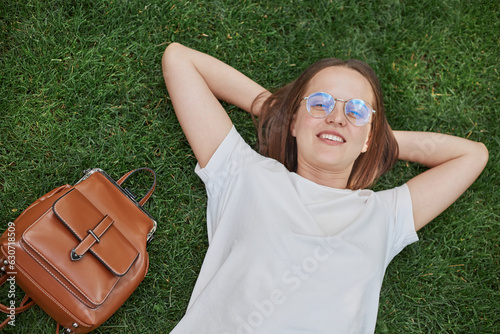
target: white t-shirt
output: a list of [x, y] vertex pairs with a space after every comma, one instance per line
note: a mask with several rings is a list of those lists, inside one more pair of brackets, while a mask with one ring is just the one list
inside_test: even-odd
[[317, 184], [289, 171], [277, 161], [260, 155], [249, 147], [233, 127], [206, 167], [202, 169], [197, 166], [196, 171], [205, 184], [208, 196], [207, 216], [209, 247], [185, 315], [172, 332], [176, 334], [244, 334], [267, 333], [273, 334], [314, 333], [373, 333], [376, 322], [380, 290], [385, 270], [392, 258], [407, 245], [418, 240], [414, 227], [410, 194], [407, 185], [384, 191], [334, 189]]

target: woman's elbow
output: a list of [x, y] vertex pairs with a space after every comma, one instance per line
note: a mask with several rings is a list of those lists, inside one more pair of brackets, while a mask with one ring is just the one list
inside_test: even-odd
[[483, 143], [479, 142], [472, 142], [470, 149], [469, 147], [468, 159], [467, 163], [469, 167], [470, 172], [478, 175], [482, 172], [488, 162], [489, 154], [487, 147]]
[[489, 157], [489, 153], [487, 148], [484, 144], [480, 142], [476, 142], [476, 148], [475, 150], [476, 154], [476, 158], [478, 163], [482, 168], [483, 169], [486, 165], [488, 161]]
[[167, 46], [163, 54], [162, 59], [162, 67], [164, 76], [166, 77], [169, 71], [175, 64], [179, 58], [179, 54], [183, 51], [180, 50], [184, 47], [182, 45], [176, 42], [173, 42]]

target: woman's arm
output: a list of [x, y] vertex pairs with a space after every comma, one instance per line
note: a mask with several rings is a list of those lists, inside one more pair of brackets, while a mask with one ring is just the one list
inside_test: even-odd
[[[252, 102], [262, 93], [267, 96], [268, 91], [238, 71], [226, 64], [208, 55], [183, 46], [177, 43], [173, 43], [167, 47], [162, 59], [162, 65], [164, 78], [174, 109], [185, 134], [201, 167], [206, 165], [233, 125], [230, 119], [217, 99], [221, 99], [251, 113]], [[257, 116], [260, 105], [256, 105], [253, 112]]]
[[482, 143], [475, 142], [461, 138], [442, 134], [418, 132], [393, 131], [398, 142], [400, 154], [400, 159], [419, 163], [431, 168], [407, 182], [410, 191], [413, 205], [413, 213], [416, 230], [420, 229], [451, 205], [475, 180], [484, 168], [488, 159], [488, 151]]

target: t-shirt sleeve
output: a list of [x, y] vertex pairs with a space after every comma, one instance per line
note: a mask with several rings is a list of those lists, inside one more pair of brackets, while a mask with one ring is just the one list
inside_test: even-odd
[[412, 203], [409, 189], [406, 183], [405, 185], [381, 192], [378, 194], [383, 197], [383, 202], [387, 205], [393, 217], [389, 230], [391, 234], [390, 238], [391, 242], [388, 253], [387, 264], [400, 252], [408, 245], [419, 240], [416, 232], [413, 217]]
[[201, 168], [197, 163], [195, 171], [205, 184], [207, 191], [209, 197], [214, 195], [221, 190], [230, 177], [235, 175], [250, 163], [255, 162], [263, 158], [248, 145], [233, 126], [205, 167]]
[[207, 225], [209, 241], [210, 241], [217, 228], [218, 223], [227, 201], [231, 196], [238, 196], [234, 190], [234, 181], [243, 170], [252, 164], [266, 158], [260, 155], [249, 146], [240, 135], [233, 126], [225, 138], [204, 168], [201, 168], [197, 163], [195, 171], [205, 184], [208, 199], [207, 212]]
[[206, 185], [215, 174], [224, 169], [224, 165], [230, 157], [235, 147], [238, 142], [240, 136], [236, 130], [234, 126], [233, 126], [210, 159], [207, 165], [203, 168], [200, 167], [199, 163], [196, 164], [195, 171]]

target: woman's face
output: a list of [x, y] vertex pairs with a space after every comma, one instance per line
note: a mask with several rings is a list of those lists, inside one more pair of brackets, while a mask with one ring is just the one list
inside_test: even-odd
[[[361, 153], [366, 151], [368, 147], [368, 141], [371, 127], [371, 123], [361, 126], [355, 126], [348, 121], [344, 113], [344, 102], [337, 101], [331, 113], [326, 118], [313, 118], [306, 109], [306, 101], [302, 101], [291, 125], [291, 134], [296, 138], [298, 154], [298, 166], [297, 173], [302, 176], [301, 171], [321, 171], [331, 173], [350, 175], [354, 162]], [[358, 72], [346, 67], [333, 66], [323, 69], [314, 76], [309, 83], [304, 95], [305, 96], [315, 92], [325, 92], [336, 98], [347, 100], [356, 98], [363, 100], [374, 106], [375, 97], [369, 81]]]

